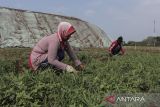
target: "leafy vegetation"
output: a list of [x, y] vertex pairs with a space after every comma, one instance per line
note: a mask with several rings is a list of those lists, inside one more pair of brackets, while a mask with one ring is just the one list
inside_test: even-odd
[[[78, 56], [80, 59], [86, 66], [85, 70], [81, 72], [77, 75], [69, 73], [62, 73], [58, 75], [51, 69], [47, 69], [44, 71], [39, 71], [38, 73], [34, 73], [27, 68], [28, 54], [29, 56], [30, 49], [26, 48], [21, 49], [15, 48], [9, 49], [0, 49], [0, 74], [1, 78], [0, 83], [0, 106], [20, 106], [31, 107], [29, 106], [38, 107], [42, 106], [67, 107], [99, 107], [104, 98], [107, 93], [156, 93], [160, 92], [160, 55], [159, 53], [132, 51], [127, 52], [125, 56], [116, 56], [112, 58], [109, 58], [105, 49], [84, 49], [78, 52]], [[63, 61], [71, 64], [67, 58]]]

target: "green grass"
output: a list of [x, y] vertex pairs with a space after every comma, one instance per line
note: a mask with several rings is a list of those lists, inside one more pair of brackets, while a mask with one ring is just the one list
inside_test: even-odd
[[[9, 49], [0, 49], [0, 74], [1, 78], [0, 83], [0, 106], [8, 106], [6, 105], [33, 107], [39, 106], [43, 106], [64, 107], [98, 107], [104, 99], [105, 95], [109, 93], [160, 93], [160, 53], [145, 52], [135, 51], [137, 52], [131, 51], [127, 52], [125, 56], [116, 56], [110, 59], [104, 49], [86, 49], [78, 52], [78, 56], [80, 59], [86, 66], [85, 70], [77, 75], [68, 73], [65, 73], [58, 75], [51, 69], [48, 69], [44, 71], [40, 71], [39, 73], [33, 73], [27, 69], [27, 62], [30, 49], [26, 48], [22, 49], [14, 48]], [[21, 66], [23, 73], [20, 72], [19, 68], [17, 68], [17, 61], [21, 60]], [[64, 62], [70, 63], [67, 57]]]

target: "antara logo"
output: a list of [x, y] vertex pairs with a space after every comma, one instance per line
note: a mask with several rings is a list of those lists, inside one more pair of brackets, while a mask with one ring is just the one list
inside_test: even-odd
[[145, 102], [145, 101], [144, 97], [117, 97], [116, 103], [117, 102]]
[[116, 96], [110, 96], [106, 98], [105, 99], [106, 102], [110, 102], [111, 104], [115, 104], [115, 100], [116, 102], [115, 97]]
[[145, 102], [145, 101], [144, 97], [131, 97], [127, 96], [123, 97], [109, 96], [105, 98], [105, 101], [111, 103], [111, 104], [115, 104], [117, 102]]

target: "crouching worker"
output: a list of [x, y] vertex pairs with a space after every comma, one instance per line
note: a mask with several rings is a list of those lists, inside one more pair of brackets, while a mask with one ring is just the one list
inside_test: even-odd
[[84, 67], [80, 61], [75, 54], [68, 41], [72, 34], [76, 32], [74, 28], [70, 23], [66, 22], [61, 22], [58, 26], [58, 31], [52, 35], [43, 37], [36, 45], [33, 49], [29, 58], [29, 67], [34, 71], [40, 68], [45, 68], [49, 66], [50, 66], [59, 70], [63, 70], [69, 72], [77, 73], [78, 71], [70, 65], [64, 64], [66, 63], [61, 62], [63, 58], [64, 60], [65, 51], [66, 51], [71, 60], [72, 60], [77, 68], [83, 69]]
[[110, 56], [117, 55], [123, 55], [125, 51], [124, 50], [122, 46], [123, 41], [123, 37], [119, 36], [121, 37], [118, 37], [118, 39], [112, 42], [109, 48], [109, 54]]

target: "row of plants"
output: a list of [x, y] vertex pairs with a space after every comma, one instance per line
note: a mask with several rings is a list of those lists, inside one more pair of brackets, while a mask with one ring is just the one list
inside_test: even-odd
[[[102, 49], [94, 49], [94, 53], [92, 49], [83, 50], [78, 52], [78, 56], [85, 65], [85, 69], [78, 74], [66, 73], [61, 73], [57, 75], [55, 71], [51, 69], [47, 69], [44, 71], [38, 70], [40, 72], [34, 73], [27, 68], [28, 54], [30, 51], [30, 49], [9, 49], [4, 51], [1, 55], [0, 66], [0, 106], [12, 106], [39, 107], [43, 106], [48, 107], [48, 106], [59, 107], [93, 107], [104, 106], [101, 104], [108, 93], [156, 93], [160, 92], [160, 57], [159, 53], [149, 53], [137, 51], [138, 52], [128, 52], [123, 56], [115, 56], [111, 58], [107, 55], [106, 51]], [[64, 62], [72, 64], [67, 57]]]

